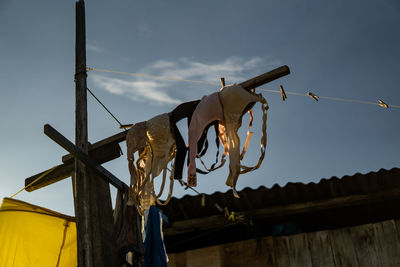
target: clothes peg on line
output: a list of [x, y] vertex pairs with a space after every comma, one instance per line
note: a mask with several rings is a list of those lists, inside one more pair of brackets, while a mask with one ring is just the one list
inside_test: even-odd
[[201, 207], [205, 207], [205, 194], [201, 194]]
[[280, 85], [280, 90], [282, 99], [284, 102], [287, 97], [282, 85]]
[[229, 216], [227, 220], [230, 221], [234, 222], [235, 220], [235, 212], [232, 211]]
[[120, 125], [120, 129], [128, 129], [132, 127], [134, 125], [132, 124], [123, 124], [125, 125]]
[[386, 108], [390, 107], [386, 104], [386, 103], [379, 99], [378, 98], [379, 106]]
[[319, 96], [316, 95], [310, 92], [308, 92], [307, 95], [308, 96], [313, 99], [313, 100], [318, 101]]
[[226, 78], [222, 77], [220, 79], [222, 87], [225, 87], [225, 79]]

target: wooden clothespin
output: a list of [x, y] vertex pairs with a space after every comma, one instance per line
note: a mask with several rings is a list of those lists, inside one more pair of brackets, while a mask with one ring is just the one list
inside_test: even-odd
[[308, 96], [313, 99], [313, 100], [318, 101], [319, 96], [316, 95], [310, 92], [308, 92], [307, 95]]
[[280, 90], [282, 99], [284, 102], [287, 97], [282, 85], [280, 85]]
[[205, 207], [205, 194], [201, 194], [201, 207]]
[[381, 107], [388, 108], [389, 107], [386, 103], [379, 99], [378, 100], [379, 104]]
[[225, 79], [226, 78], [222, 77], [220, 79], [222, 87], [225, 87]]
[[229, 211], [227, 207], [225, 205], [224, 210], [225, 219], [226, 218], [228, 218], [230, 214], [229, 215]]
[[120, 125], [120, 129], [127, 129], [132, 127], [134, 125], [132, 124], [123, 124], [125, 125]]

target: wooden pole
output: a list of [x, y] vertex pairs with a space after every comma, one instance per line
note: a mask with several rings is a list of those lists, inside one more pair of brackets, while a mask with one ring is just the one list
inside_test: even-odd
[[[80, 148], [83, 153], [88, 153], [87, 111], [87, 93], [86, 89], [87, 85], [86, 60], [85, 27], [85, 9], [83, 1], [76, 2], [76, 29], [75, 64], [75, 145]], [[75, 160], [75, 170], [72, 178], [76, 221], [77, 233], [77, 246], [78, 266], [93, 266], [93, 256], [91, 226], [89, 222], [90, 214], [90, 194], [86, 166], [76, 158]]]
[[[75, 169], [72, 181], [73, 187], [76, 222], [77, 232], [77, 244], [78, 266], [82, 267], [107, 266], [116, 266], [116, 259], [115, 242], [113, 238], [113, 223], [111, 201], [109, 186], [107, 182], [101, 179], [97, 179], [96, 175], [84, 163], [75, 158]], [[76, 35], [75, 58], [75, 145], [84, 153], [88, 154], [87, 106], [87, 92], [86, 51], [85, 8], [84, 0], [79, 0], [76, 4]]]

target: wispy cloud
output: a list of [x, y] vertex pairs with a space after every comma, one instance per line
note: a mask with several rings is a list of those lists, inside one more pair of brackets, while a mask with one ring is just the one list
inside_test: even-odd
[[89, 41], [86, 45], [87, 50], [91, 51], [92, 52], [100, 53], [104, 52], [104, 48], [103, 47], [99, 42], [93, 41]]
[[143, 80], [135, 81], [128, 81], [120, 79], [114, 78], [105, 77], [100, 75], [91, 75], [91, 79], [99, 86], [103, 88], [109, 92], [113, 94], [126, 96], [136, 101], [144, 101], [148, 100], [153, 101], [159, 104], [177, 104], [182, 101], [172, 98], [166, 92], [159, 89], [165, 86], [157, 81], [147, 81]]
[[[260, 73], [260, 71], [265, 71], [265, 67], [277, 67], [281, 63], [275, 60], [273, 61], [264, 59], [260, 57], [255, 57], [247, 59], [240, 57], [230, 57], [219, 62], [199, 62], [184, 58], [175, 61], [159, 60], [145, 67], [138, 71], [140, 73], [181, 79], [190, 80], [196, 80], [215, 83], [218, 87], [220, 77], [225, 77], [229, 83], [242, 81]], [[100, 87], [113, 94], [124, 96], [128, 97], [135, 101], [148, 101], [155, 104], [177, 104], [184, 101], [182, 92], [177, 93], [173, 90], [176, 88], [176, 81], [153, 79], [139, 77], [122, 79], [95, 74], [90, 76], [93, 81]]]

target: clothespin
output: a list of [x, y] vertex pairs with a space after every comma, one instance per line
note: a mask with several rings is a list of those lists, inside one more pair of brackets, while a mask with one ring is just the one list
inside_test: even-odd
[[225, 87], [225, 79], [226, 78], [222, 77], [220, 79], [222, 87]]
[[222, 212], [220, 213], [224, 212], [224, 209], [217, 203], [215, 203], [215, 206], [219, 212]]
[[227, 207], [224, 207], [224, 214], [227, 219], [229, 216], [229, 211]]
[[205, 194], [201, 194], [201, 207], [205, 207]]
[[379, 99], [378, 100], [379, 104], [381, 107], [388, 108], [389, 107], [386, 103]]
[[120, 125], [120, 129], [127, 129], [132, 127], [134, 125], [132, 124], [122, 124], [124, 125]]
[[280, 90], [282, 99], [284, 102], [287, 97], [282, 85], [280, 85]]
[[307, 95], [308, 96], [316, 101], [318, 101], [319, 96], [316, 95], [310, 92], [308, 92]]
[[229, 216], [227, 220], [230, 221], [230, 219], [233, 223], [235, 220], [235, 212], [232, 211]]

